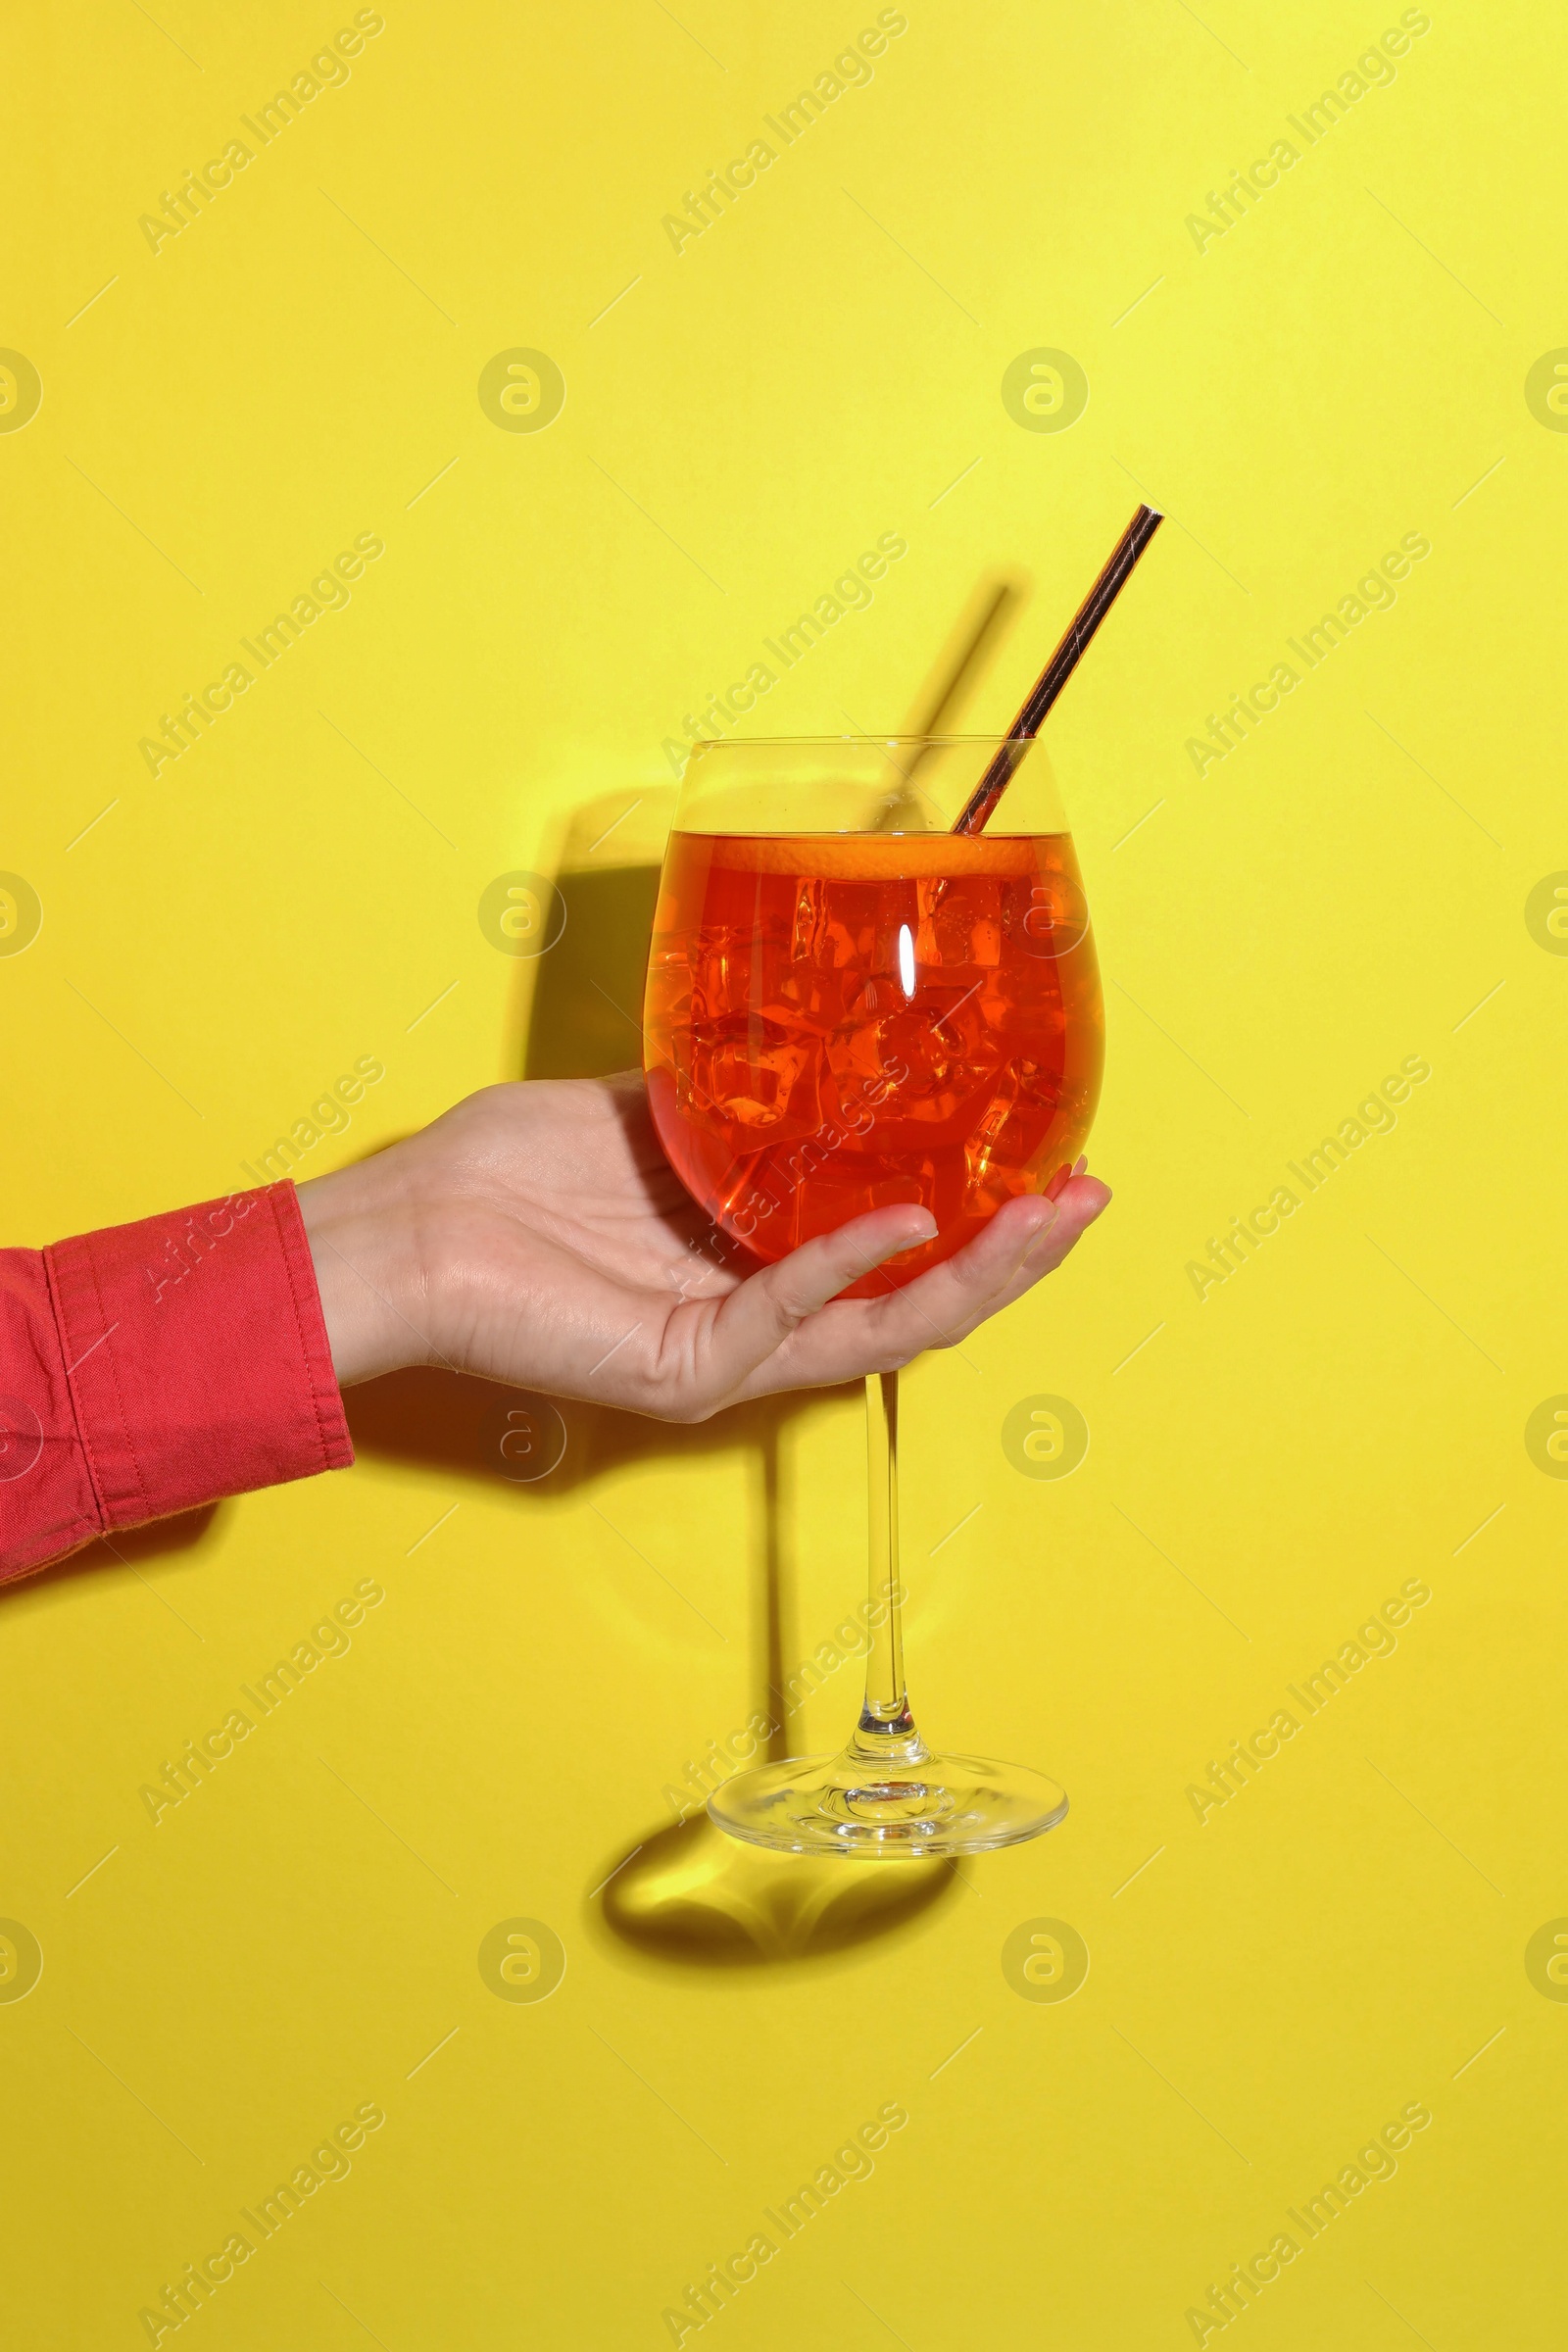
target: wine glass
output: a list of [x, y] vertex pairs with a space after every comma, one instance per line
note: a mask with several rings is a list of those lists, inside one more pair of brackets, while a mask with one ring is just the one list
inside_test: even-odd
[[[1060, 1190], [1087, 1136], [1101, 1086], [1103, 1011], [1086, 901], [1048, 758], [1039, 744], [1008, 746], [1012, 779], [993, 829], [965, 837], [951, 830], [1002, 745], [996, 738], [844, 738], [702, 743], [689, 761], [664, 858], [646, 986], [645, 1057], [651, 1110], [663, 1149], [690, 1193], [730, 1240], [766, 1262], [874, 1207], [917, 1201], [934, 1215], [938, 1234], [852, 1284], [848, 1297], [882, 1296], [954, 1253], [1010, 1197]], [[712, 1820], [735, 1837], [781, 1851], [893, 1858], [963, 1854], [1016, 1842], [1055, 1826], [1068, 1808], [1063, 1789], [1032, 1769], [928, 1748], [912, 1718], [904, 1678], [898, 1547], [898, 1377], [867, 1377], [870, 1650], [860, 1719], [839, 1754], [765, 1764], [728, 1779], [708, 1802]]]

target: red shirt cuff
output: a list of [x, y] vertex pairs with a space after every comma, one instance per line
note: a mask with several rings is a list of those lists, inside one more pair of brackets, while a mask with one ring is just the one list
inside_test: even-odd
[[35, 1446], [26, 1473], [0, 1484], [0, 1577], [39, 1566], [103, 1533], [155, 1520], [231, 1494], [352, 1464], [353, 1454], [294, 1186], [284, 1183], [62, 1242], [42, 1253], [4, 1252], [5, 1368], [17, 1463]]

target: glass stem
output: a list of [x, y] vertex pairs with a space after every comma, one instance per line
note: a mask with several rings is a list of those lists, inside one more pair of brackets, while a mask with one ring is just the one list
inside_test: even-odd
[[864, 1700], [850, 1751], [857, 1759], [899, 1764], [922, 1761], [928, 1753], [916, 1730], [907, 1702], [903, 1656], [898, 1511], [898, 1372], [866, 1377], [868, 1497], [868, 1647]]

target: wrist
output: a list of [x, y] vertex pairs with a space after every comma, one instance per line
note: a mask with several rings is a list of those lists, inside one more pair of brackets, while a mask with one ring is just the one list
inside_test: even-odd
[[419, 1260], [412, 1204], [385, 1164], [387, 1153], [298, 1186], [298, 1200], [314, 1266], [334, 1371], [341, 1389], [408, 1365], [432, 1361], [436, 1351], [426, 1333], [426, 1288]]

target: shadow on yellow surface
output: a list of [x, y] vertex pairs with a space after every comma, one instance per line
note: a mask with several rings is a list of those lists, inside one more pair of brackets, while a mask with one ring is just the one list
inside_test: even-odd
[[609, 1075], [640, 1064], [642, 1055], [641, 1017], [644, 982], [660, 877], [658, 861], [609, 868], [602, 872], [564, 872], [555, 879], [566, 922], [560, 938], [534, 973], [519, 1074], [527, 1079], [559, 1079]]
[[730, 1838], [701, 1812], [656, 1830], [626, 1858], [602, 1892], [604, 1922], [612, 1935], [645, 1954], [696, 1967], [749, 1967], [794, 1963], [837, 1954], [905, 1927], [956, 1894], [957, 1882], [950, 1867], [942, 1862], [878, 1864], [767, 1853]]
[[86, 1576], [101, 1580], [119, 1567], [140, 1573], [141, 1565], [195, 1552], [209, 1536], [223, 1505], [213, 1503], [132, 1530], [119, 1531], [111, 1538], [102, 1538], [74, 1553], [33, 1574], [0, 1586], [0, 1600], [27, 1593], [38, 1599], [62, 1594]]

